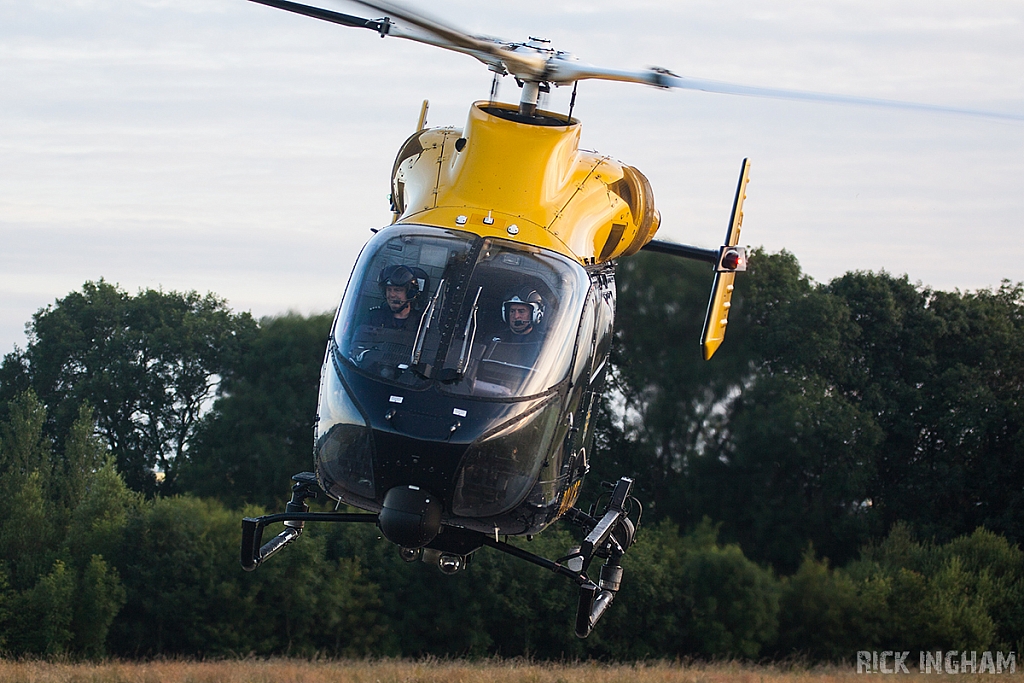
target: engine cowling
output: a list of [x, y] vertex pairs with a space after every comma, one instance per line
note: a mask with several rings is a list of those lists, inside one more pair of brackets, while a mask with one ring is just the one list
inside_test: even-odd
[[546, 111], [528, 120], [520, 116], [513, 105], [479, 102], [473, 104], [465, 129], [439, 128], [418, 131], [403, 144], [393, 166], [392, 207], [397, 221], [467, 229], [480, 234], [492, 234], [549, 248], [586, 263], [598, 263], [633, 254], [653, 238], [661, 221], [648, 179], [637, 169], [603, 155], [579, 149], [580, 123]]

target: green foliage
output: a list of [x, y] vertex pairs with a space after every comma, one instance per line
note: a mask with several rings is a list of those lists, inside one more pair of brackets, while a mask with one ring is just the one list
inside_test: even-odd
[[[250, 575], [237, 567], [239, 518], [282, 504], [291, 474], [308, 468], [319, 373], [330, 317], [291, 315], [259, 322], [231, 313], [217, 297], [147, 291], [133, 297], [104, 282], [90, 283], [34, 316], [29, 348], [6, 356], [0, 370], [0, 624], [0, 646], [5, 653], [84, 656], [231, 655], [500, 655], [544, 658], [761, 657], [802, 653], [816, 660], [841, 660], [866, 647], [1021, 650], [1024, 630], [1024, 557], [1021, 552], [1024, 466], [1024, 290], [1008, 283], [994, 291], [938, 293], [884, 273], [850, 273], [824, 285], [809, 280], [793, 255], [756, 252], [735, 296], [729, 338], [711, 363], [700, 361], [697, 344], [711, 278], [707, 269], [648, 254], [625, 261], [619, 269], [619, 311], [609, 397], [595, 417], [600, 433], [584, 500], [592, 498], [598, 482], [632, 474], [648, 511], [636, 545], [625, 557], [623, 590], [594, 634], [584, 642], [571, 635], [577, 590], [561, 576], [484, 547], [467, 570], [449, 578], [425, 563], [406, 564], [371, 525], [309, 525], [303, 537]], [[562, 556], [580, 539], [553, 528], [523, 547], [550, 558]], [[160, 496], [152, 475], [157, 467], [168, 474]], [[217, 392], [212, 412], [199, 414]]]
[[[591, 656], [621, 660], [656, 657], [707, 656], [757, 656], [775, 639], [778, 608], [778, 584], [771, 573], [745, 559], [738, 547], [718, 545], [713, 527], [706, 526], [683, 538], [674, 525], [666, 522], [643, 530], [637, 543], [623, 559], [624, 575], [622, 591], [596, 631], [583, 642], [572, 635], [578, 591], [574, 584], [553, 573], [487, 548], [477, 551], [469, 568], [451, 577], [422, 562], [404, 563], [393, 545], [380, 539], [377, 530], [359, 525], [329, 528], [333, 553], [358, 559], [372, 582], [380, 586], [379, 625], [383, 627], [383, 639], [376, 652], [394, 656], [454, 655], [475, 656], [494, 654], [555, 659]], [[560, 557], [580, 541], [567, 532], [553, 528], [530, 542], [517, 542], [521, 547], [547, 557]], [[591, 571], [596, 576], [600, 566], [596, 562]]]
[[64, 513], [69, 514], [78, 508], [93, 482], [92, 477], [99, 470], [103, 468], [109, 456], [108, 450], [94, 432], [94, 415], [91, 407], [87, 403], [80, 406], [78, 417], [71, 426], [64, 444], [63, 457], [54, 459], [51, 498]]
[[845, 571], [856, 580], [876, 580], [885, 582], [888, 587], [885, 609], [886, 619], [880, 631], [887, 644], [906, 649], [1014, 649], [1020, 636], [1021, 612], [1019, 597], [1024, 586], [1024, 555], [1018, 547], [982, 528], [944, 544], [915, 541], [906, 525], [897, 525], [881, 543], [865, 548], [862, 559], [850, 565]]
[[103, 280], [85, 283], [81, 292], [74, 292], [35, 314], [29, 328], [28, 349], [6, 356], [0, 376], [0, 403], [10, 401], [27, 385], [33, 388], [49, 412], [49, 437], [67, 435], [85, 403], [93, 405], [97, 430], [115, 456], [120, 471], [132, 488], [151, 493], [156, 490], [155, 467], [165, 473], [165, 487], [172, 487], [177, 464], [183, 460], [204, 405], [213, 395], [218, 375], [236, 359], [254, 332], [255, 324], [248, 314], [231, 314], [223, 300], [211, 295], [144, 290], [134, 297]]
[[130, 497], [103, 448], [91, 435], [91, 413], [83, 408], [60, 452], [53, 449], [42, 431], [47, 415], [33, 392], [29, 390], [8, 404], [7, 418], [0, 426], [0, 477], [7, 495], [0, 501], [0, 608], [0, 646], [15, 654], [51, 655], [73, 653], [102, 657], [107, 630], [125, 598], [116, 572], [95, 552], [110, 552], [122, 543], [116, 525], [106, 524], [106, 542], [95, 531], [117, 515], [116, 496], [103, 495], [112, 489], [120, 492], [123, 500]]
[[664, 341], [697, 338], [706, 275], [640, 256], [619, 270], [621, 328], [617, 335], [615, 388], [598, 419], [598, 442], [611, 457], [594, 465], [602, 478], [634, 473], [654, 504], [653, 513], [692, 527], [706, 514], [722, 522], [723, 539], [738, 542], [748, 555], [787, 574], [796, 571], [808, 542], [839, 565], [854, 559], [858, 548], [903, 519], [924, 535], [946, 541], [983, 525], [1016, 541], [1024, 540], [1021, 524], [1022, 492], [1013, 484], [1024, 476], [1024, 288], [1005, 283], [998, 289], [972, 293], [936, 292], [885, 273], [852, 272], [823, 285], [806, 278], [793, 254], [753, 252], [749, 270], [738, 286], [729, 337], [714, 360], [704, 365], [684, 345]]
[[132, 542], [124, 544], [114, 563], [119, 568], [129, 598], [113, 627], [116, 653], [135, 656], [162, 653], [194, 653], [207, 649], [212, 653], [231, 651], [231, 639], [235, 637], [225, 625], [245, 616], [245, 605], [228, 601], [218, 602], [218, 597], [236, 593], [227, 585], [229, 561], [236, 558], [238, 518], [210, 501], [176, 497], [156, 499], [128, 518], [125, 534]]
[[0, 556], [9, 569], [12, 586], [19, 590], [26, 589], [34, 583], [39, 575], [52, 565], [57, 555], [57, 535], [53, 519], [48, 516], [49, 509], [43, 497], [41, 478], [36, 471], [29, 475], [21, 486], [10, 491], [5, 501], [9, 506], [9, 513], [0, 520]]
[[906, 526], [898, 524], [882, 542], [865, 548], [862, 559], [836, 571], [807, 552], [798, 572], [784, 581], [779, 652], [802, 651], [814, 659], [836, 661], [848, 659], [854, 651], [882, 646], [902, 650], [1015, 650], [1020, 636], [1020, 594], [1024, 583], [1024, 553], [1003, 538], [981, 529], [945, 544], [916, 542]]
[[[400, 559], [396, 547], [381, 538], [378, 530], [368, 525], [339, 525], [327, 529], [329, 557], [352, 558], [365, 568], [367, 578], [379, 587], [381, 640], [377, 652], [394, 656], [421, 656], [430, 654], [481, 655], [496, 652], [506, 656], [538, 654], [537, 649], [553, 646], [538, 634], [547, 634], [547, 625], [540, 615], [548, 616], [546, 607], [550, 605], [550, 587], [559, 577], [491, 551], [476, 552], [470, 568], [454, 576], [446, 576], [424, 562], [406, 563]], [[558, 544], [545, 534], [545, 550]], [[528, 549], [536, 552], [541, 539], [537, 539]], [[571, 632], [571, 624], [567, 619], [562, 626]], [[564, 644], [567, 640], [564, 634], [555, 641]]]
[[771, 572], [747, 560], [737, 546], [718, 543], [718, 527], [705, 518], [691, 533], [680, 535], [677, 527], [667, 521], [642, 530], [635, 545], [624, 558], [624, 581], [619, 596], [592, 636], [586, 641], [588, 652], [620, 660], [691, 657], [757, 657], [765, 652], [777, 637], [779, 584]]
[[48, 440], [43, 435], [43, 425], [46, 418], [45, 411], [33, 392], [29, 391], [8, 404], [8, 418], [0, 427], [0, 484], [6, 495], [0, 498], [0, 560], [6, 564], [11, 585], [17, 590], [24, 590], [35, 584], [36, 580], [53, 565], [60, 531], [56, 520], [50, 515], [46, 492], [51, 488], [52, 454]]
[[[597, 442], [602, 456], [594, 459], [595, 479], [615, 481], [621, 476], [635, 476], [638, 495], [645, 501], [648, 512], [659, 518], [667, 515], [679, 521], [699, 521], [702, 515], [695, 511], [692, 480], [686, 475], [693, 461], [718, 440], [721, 426], [721, 404], [748, 372], [744, 335], [745, 298], [736, 296], [729, 343], [716, 354], [714, 365], [703, 362], [699, 342], [713, 275], [708, 265], [685, 262], [670, 256], [643, 252], [620, 263], [617, 274], [617, 310], [608, 403], [598, 419], [603, 426]], [[585, 493], [596, 496], [596, 488]]]
[[[159, 654], [204, 655], [282, 654], [299, 655], [355, 655], [368, 653], [375, 643], [374, 610], [377, 588], [366, 583], [358, 563], [352, 560], [332, 561], [325, 556], [323, 538], [309, 533], [254, 574], [243, 573], [238, 565], [240, 512], [229, 510], [216, 501], [182, 496], [149, 501], [130, 518], [125, 533], [130, 540], [115, 561], [127, 592], [127, 603], [111, 627], [113, 651], [121, 656], [151, 656]], [[260, 514], [252, 508], [245, 514]]]
[[237, 364], [224, 376], [214, 410], [203, 420], [188, 458], [182, 469], [179, 484], [181, 489], [205, 497], [215, 497], [233, 506], [252, 504], [280, 507], [288, 498], [290, 477], [297, 472], [312, 469], [312, 428], [316, 412], [320, 370], [332, 319], [326, 314], [307, 317], [291, 314], [283, 317], [263, 319], [253, 341]]
[[975, 649], [980, 650], [989, 649], [995, 633], [995, 623], [988, 614], [983, 595], [987, 586], [978, 586], [978, 577], [965, 572], [958, 558], [953, 557], [931, 576], [925, 576], [902, 568], [893, 579], [893, 614], [910, 617], [896, 622], [895, 635], [898, 642], [908, 643], [911, 648], [918, 649], [941, 647], [945, 649], [959, 646], [967, 650]]
[[1001, 649], [1019, 651], [1024, 648], [1024, 553], [1019, 546], [1010, 544], [1006, 538], [983, 528], [978, 528], [972, 534], [958, 537], [943, 545], [947, 556], [956, 557], [966, 573], [978, 577], [979, 589], [983, 585], [986, 590], [981, 594], [988, 613], [996, 625], [997, 629], [993, 645]]
[[41, 477], [47, 475], [50, 462], [50, 445], [43, 435], [43, 427], [46, 417], [46, 411], [33, 391], [29, 390], [13, 399], [7, 406], [7, 418], [0, 429], [0, 475], [5, 488], [17, 488], [34, 472], [39, 472]]
[[6, 644], [13, 652], [40, 655], [65, 654], [75, 634], [71, 629], [74, 610], [75, 578], [62, 561], [57, 559], [49, 573], [41, 577], [32, 587], [17, 594], [13, 600], [10, 616], [6, 630]]
[[[588, 640], [602, 653], [624, 660], [682, 656], [695, 654], [683, 643], [683, 634], [690, 624], [690, 614], [681, 574], [687, 552], [693, 548], [696, 533], [681, 537], [675, 525], [667, 521], [640, 529], [636, 543], [623, 558], [624, 573], [622, 587], [615, 602]], [[702, 540], [697, 547], [707, 547]], [[712, 530], [712, 546], [716, 532]]]
[[75, 604], [73, 628], [75, 635], [75, 650], [89, 657], [101, 657], [105, 655], [107, 636], [112, 622], [126, 601], [126, 591], [120, 581], [116, 570], [108, 566], [100, 555], [92, 555], [82, 574]]
[[10, 587], [6, 570], [4, 564], [0, 562], [0, 652], [8, 652], [8, 636], [7, 627], [11, 622], [11, 608], [16, 594]]
[[840, 562], [848, 560], [869, 531], [867, 500], [874, 467], [874, 455], [883, 435], [872, 416], [833, 390], [818, 375], [799, 379], [783, 374], [761, 376], [746, 389], [732, 406], [732, 440], [721, 449], [717, 458], [703, 460], [697, 473], [705, 485], [702, 506], [713, 518], [726, 521], [734, 538], [745, 547], [756, 549], [756, 556], [787, 572], [795, 571], [794, 559], [810, 541]]
[[89, 479], [88, 486], [81, 502], [73, 512], [67, 540], [67, 549], [76, 565], [82, 567], [89, 563], [93, 554], [99, 554], [103, 557], [114, 558], [122, 551], [122, 545], [130, 541], [126, 536], [126, 529], [130, 518], [138, 516], [144, 504], [141, 494], [129, 490], [117, 471], [112, 459], [108, 459]]
[[777, 634], [778, 618], [778, 586], [771, 572], [758, 566], [746, 558], [738, 545], [723, 546], [716, 543], [694, 548], [685, 555], [682, 562], [681, 587], [690, 616], [684, 635], [685, 641], [696, 653], [706, 656], [720, 656], [756, 658], [764, 646], [773, 642]]
[[799, 653], [813, 660], [838, 662], [848, 659], [854, 652], [888, 644], [883, 640], [887, 621], [887, 600], [891, 592], [891, 583], [883, 577], [872, 576], [856, 579], [843, 572], [832, 570], [827, 562], [816, 559], [813, 550], [809, 548], [804, 555], [798, 571], [783, 580], [780, 602], [780, 637], [775, 650], [781, 654]]
[[383, 632], [380, 622], [380, 587], [369, 581], [360, 562], [352, 558], [328, 559], [325, 552], [326, 538], [312, 530], [291, 548], [288, 556], [280, 555], [273, 567], [266, 565], [267, 573], [250, 582], [256, 612], [254, 618], [262, 635], [259, 654], [324, 655], [351, 657], [366, 656], [377, 652]]

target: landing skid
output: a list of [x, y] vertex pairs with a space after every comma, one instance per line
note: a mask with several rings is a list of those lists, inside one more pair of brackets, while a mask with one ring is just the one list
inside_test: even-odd
[[[482, 533], [450, 527], [441, 535], [421, 549], [401, 548], [403, 560], [435, 559], [441, 571], [451, 574], [465, 567], [471, 554], [481, 547], [486, 546], [542, 567], [570, 579], [580, 587], [575, 629], [577, 637], [586, 638], [614, 600], [620, 587], [623, 573], [621, 558], [634, 541], [636, 528], [628, 516], [633, 479], [622, 477], [612, 488], [609, 500], [600, 518], [571, 507], [563, 517], [588, 533], [581, 545], [562, 558], [551, 560]], [[284, 512], [253, 518], [244, 518], [242, 522], [241, 565], [247, 571], [253, 571], [268, 558], [300, 536], [306, 521], [346, 523], [378, 523], [378, 515], [369, 513], [310, 512], [305, 500], [317, 497], [317, 484], [313, 473], [304, 472], [294, 476], [293, 495]], [[264, 527], [277, 522], [284, 522], [286, 529], [261, 546]], [[595, 558], [604, 558], [599, 580], [596, 584], [586, 573]]]

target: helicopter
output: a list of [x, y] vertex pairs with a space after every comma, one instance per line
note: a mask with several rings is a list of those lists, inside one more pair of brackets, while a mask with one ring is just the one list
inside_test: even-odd
[[[374, 523], [406, 560], [430, 562], [449, 575], [459, 572], [485, 546], [565, 576], [580, 588], [574, 633], [585, 639], [614, 600], [623, 580], [622, 557], [634, 543], [643, 512], [628, 476], [606, 486], [607, 493], [585, 512], [577, 502], [593, 454], [593, 412], [604, 388], [615, 318], [615, 263], [644, 249], [707, 262], [715, 274], [700, 343], [708, 361], [724, 339], [737, 274], [746, 268], [747, 250], [739, 244], [750, 164], [743, 160], [722, 247], [709, 249], [655, 240], [660, 221], [651, 184], [637, 168], [579, 147], [581, 123], [572, 116], [578, 82], [593, 79], [730, 93], [975, 113], [941, 107], [731, 85], [683, 77], [661, 68], [631, 71], [587, 65], [536, 37], [519, 43], [473, 36], [401, 6], [379, 0], [352, 0], [386, 15], [380, 19], [367, 19], [284, 0], [251, 1], [348, 27], [361, 28], [473, 56], [494, 73], [490, 96], [471, 104], [464, 127], [427, 128], [425, 102], [414, 133], [399, 146], [391, 176], [392, 224], [376, 231], [358, 256], [333, 324], [322, 369], [314, 438], [314, 471], [296, 474], [286, 512], [242, 520], [241, 565], [250, 572], [301, 535], [305, 522]], [[508, 537], [532, 537], [562, 518], [582, 530], [584, 539], [560, 558], [547, 559], [508, 542]], [[554, 85], [574, 87], [568, 113], [548, 111], [539, 106], [540, 96]], [[522, 91], [517, 104], [495, 100], [497, 79], [511, 74]], [[321, 490], [338, 505], [335, 512], [310, 512], [307, 502]], [[283, 521], [285, 529], [264, 544], [264, 528]], [[597, 582], [588, 574], [594, 559], [603, 560]], [[343, 503], [364, 512], [338, 512]]]

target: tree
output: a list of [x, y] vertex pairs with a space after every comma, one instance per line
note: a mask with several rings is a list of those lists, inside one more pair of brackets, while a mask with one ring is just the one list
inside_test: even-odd
[[870, 538], [869, 484], [872, 477], [875, 453], [883, 434], [871, 416], [832, 390], [816, 375], [801, 378], [760, 376], [744, 391], [733, 406], [730, 423], [731, 437], [715, 458], [704, 458], [695, 474], [702, 486], [701, 508], [715, 519], [723, 521], [730, 538], [737, 540], [753, 558], [769, 562], [785, 573], [793, 572], [808, 543], [841, 565], [856, 556], [858, 547]]
[[890, 644], [885, 639], [889, 633], [887, 625], [892, 620], [887, 603], [891, 593], [891, 583], [883, 577], [871, 574], [855, 579], [845, 572], [829, 568], [829, 562], [816, 559], [813, 547], [807, 547], [797, 572], [783, 580], [780, 602], [779, 628], [780, 636], [774, 651], [781, 656], [803, 655], [815, 661], [847, 662], [857, 650], [874, 649]]
[[944, 543], [916, 541], [907, 524], [897, 524], [885, 538], [864, 548], [861, 559], [847, 566], [841, 572], [858, 582], [871, 581], [884, 585], [882, 606], [875, 611], [882, 616], [879, 642], [901, 650], [927, 650], [960, 648], [968, 650], [1003, 649], [1015, 650], [1020, 644], [1023, 612], [1021, 598], [1024, 593], [1024, 553], [1005, 539], [982, 529]]
[[60, 520], [46, 494], [52, 489], [50, 482], [53, 456], [50, 444], [42, 433], [47, 414], [33, 393], [29, 391], [8, 404], [8, 419], [0, 425], [0, 484], [5, 495], [0, 498], [0, 560], [5, 564], [12, 587], [18, 591], [30, 588], [41, 575], [53, 566], [64, 529], [60, 528]]
[[119, 470], [133, 489], [153, 493], [157, 488], [156, 470], [162, 472], [165, 489], [172, 489], [177, 467], [183, 460], [205, 406], [212, 397], [220, 375], [238, 357], [255, 332], [255, 323], [248, 314], [231, 314], [223, 300], [211, 295], [144, 290], [134, 297], [102, 280], [85, 283], [81, 292], [73, 292], [35, 314], [29, 328], [29, 342], [25, 351], [7, 355], [0, 373], [0, 399], [10, 400], [21, 387], [31, 385], [49, 413], [48, 435], [66, 434], [85, 403], [93, 407], [97, 429], [116, 458]]
[[290, 477], [298, 472], [312, 470], [313, 425], [316, 413], [320, 372], [332, 319], [328, 313], [306, 317], [290, 314], [261, 320], [258, 332], [237, 364], [224, 375], [214, 408], [199, 426], [194, 444], [180, 474], [180, 489], [202, 496], [215, 497], [234, 507], [249, 503], [272, 507], [279, 506], [290, 496]]
[[[887, 527], [901, 519], [912, 522], [919, 535], [947, 540], [981, 526], [1006, 535], [1011, 541], [1024, 542], [1024, 490], [1014, 482], [1024, 481], [1024, 288], [1004, 282], [1000, 288], [969, 293], [934, 292], [929, 296], [928, 309], [943, 322], [933, 342], [930, 368], [917, 379], [917, 404], [890, 406], [893, 417], [890, 432], [904, 447], [891, 449], [885, 470], [879, 469], [879, 497]], [[903, 413], [916, 419], [897, 419]], [[897, 483], [900, 476], [905, 478], [904, 486]]]
[[233, 512], [213, 499], [201, 500], [188, 495], [151, 499], [128, 516], [125, 542], [115, 561], [127, 592], [127, 602], [111, 626], [113, 651], [120, 656], [278, 654], [313, 656], [319, 653], [337, 656], [370, 654], [380, 634], [376, 626], [377, 589], [365, 579], [357, 561], [349, 559], [339, 562], [326, 557], [324, 537], [314, 529], [254, 573], [243, 572], [238, 565], [239, 514], [258, 515], [264, 511], [255, 507]]
[[118, 517], [118, 500], [131, 501], [106, 452], [92, 434], [93, 424], [90, 411], [83, 408], [59, 450], [42, 433], [47, 414], [31, 389], [7, 405], [7, 419], [0, 423], [0, 485], [6, 493], [0, 503], [0, 641], [9, 652], [48, 655], [75, 652], [92, 656], [103, 656], [107, 630], [126, 598], [117, 574], [97, 551], [112, 554], [121, 544], [118, 526], [108, 522]]
[[863, 542], [883, 536], [896, 520], [905, 520], [925, 535], [948, 539], [985, 525], [1020, 541], [1024, 494], [1014, 483], [1024, 476], [1024, 288], [1005, 283], [998, 289], [972, 293], [937, 292], [886, 273], [853, 272], [821, 285], [804, 276], [793, 254], [754, 252], [738, 290], [727, 342], [712, 361], [704, 364], [686, 342], [699, 334], [706, 276], [673, 262], [636, 257], [619, 270], [619, 329], [616, 336], [612, 390], [598, 417], [600, 451], [592, 458], [597, 478], [613, 479], [624, 471], [637, 477], [639, 494], [655, 513], [693, 526], [704, 514], [723, 522], [722, 537], [740, 543], [748, 555], [788, 573], [796, 570], [808, 543], [840, 565], [852, 559]]
[[72, 623], [75, 639], [74, 644], [77, 651], [89, 657], [99, 658], [106, 654], [106, 643], [111, 624], [126, 602], [126, 591], [119, 579], [118, 573], [107, 564], [101, 555], [92, 555], [88, 564], [84, 567], [79, 584], [79, 593], [76, 600]]
[[49, 573], [41, 577], [32, 587], [17, 594], [12, 601], [9, 623], [5, 625], [7, 645], [14, 652], [41, 655], [56, 655], [66, 653], [74, 637], [71, 627], [74, 613], [75, 577], [61, 560], [56, 560]]
[[[702, 360], [699, 342], [713, 276], [710, 267], [659, 254], [641, 253], [621, 263], [617, 271], [617, 308], [609, 384], [597, 418], [598, 432], [592, 481], [615, 480], [621, 475], [633, 476], [637, 482], [637, 492], [654, 518], [669, 516], [682, 523], [698, 523], [703, 515], [693, 500], [692, 463], [723, 436], [722, 409], [750, 370], [743, 326], [744, 297], [735, 296], [728, 341], [709, 364]], [[596, 488], [586, 493], [596, 495]]]

